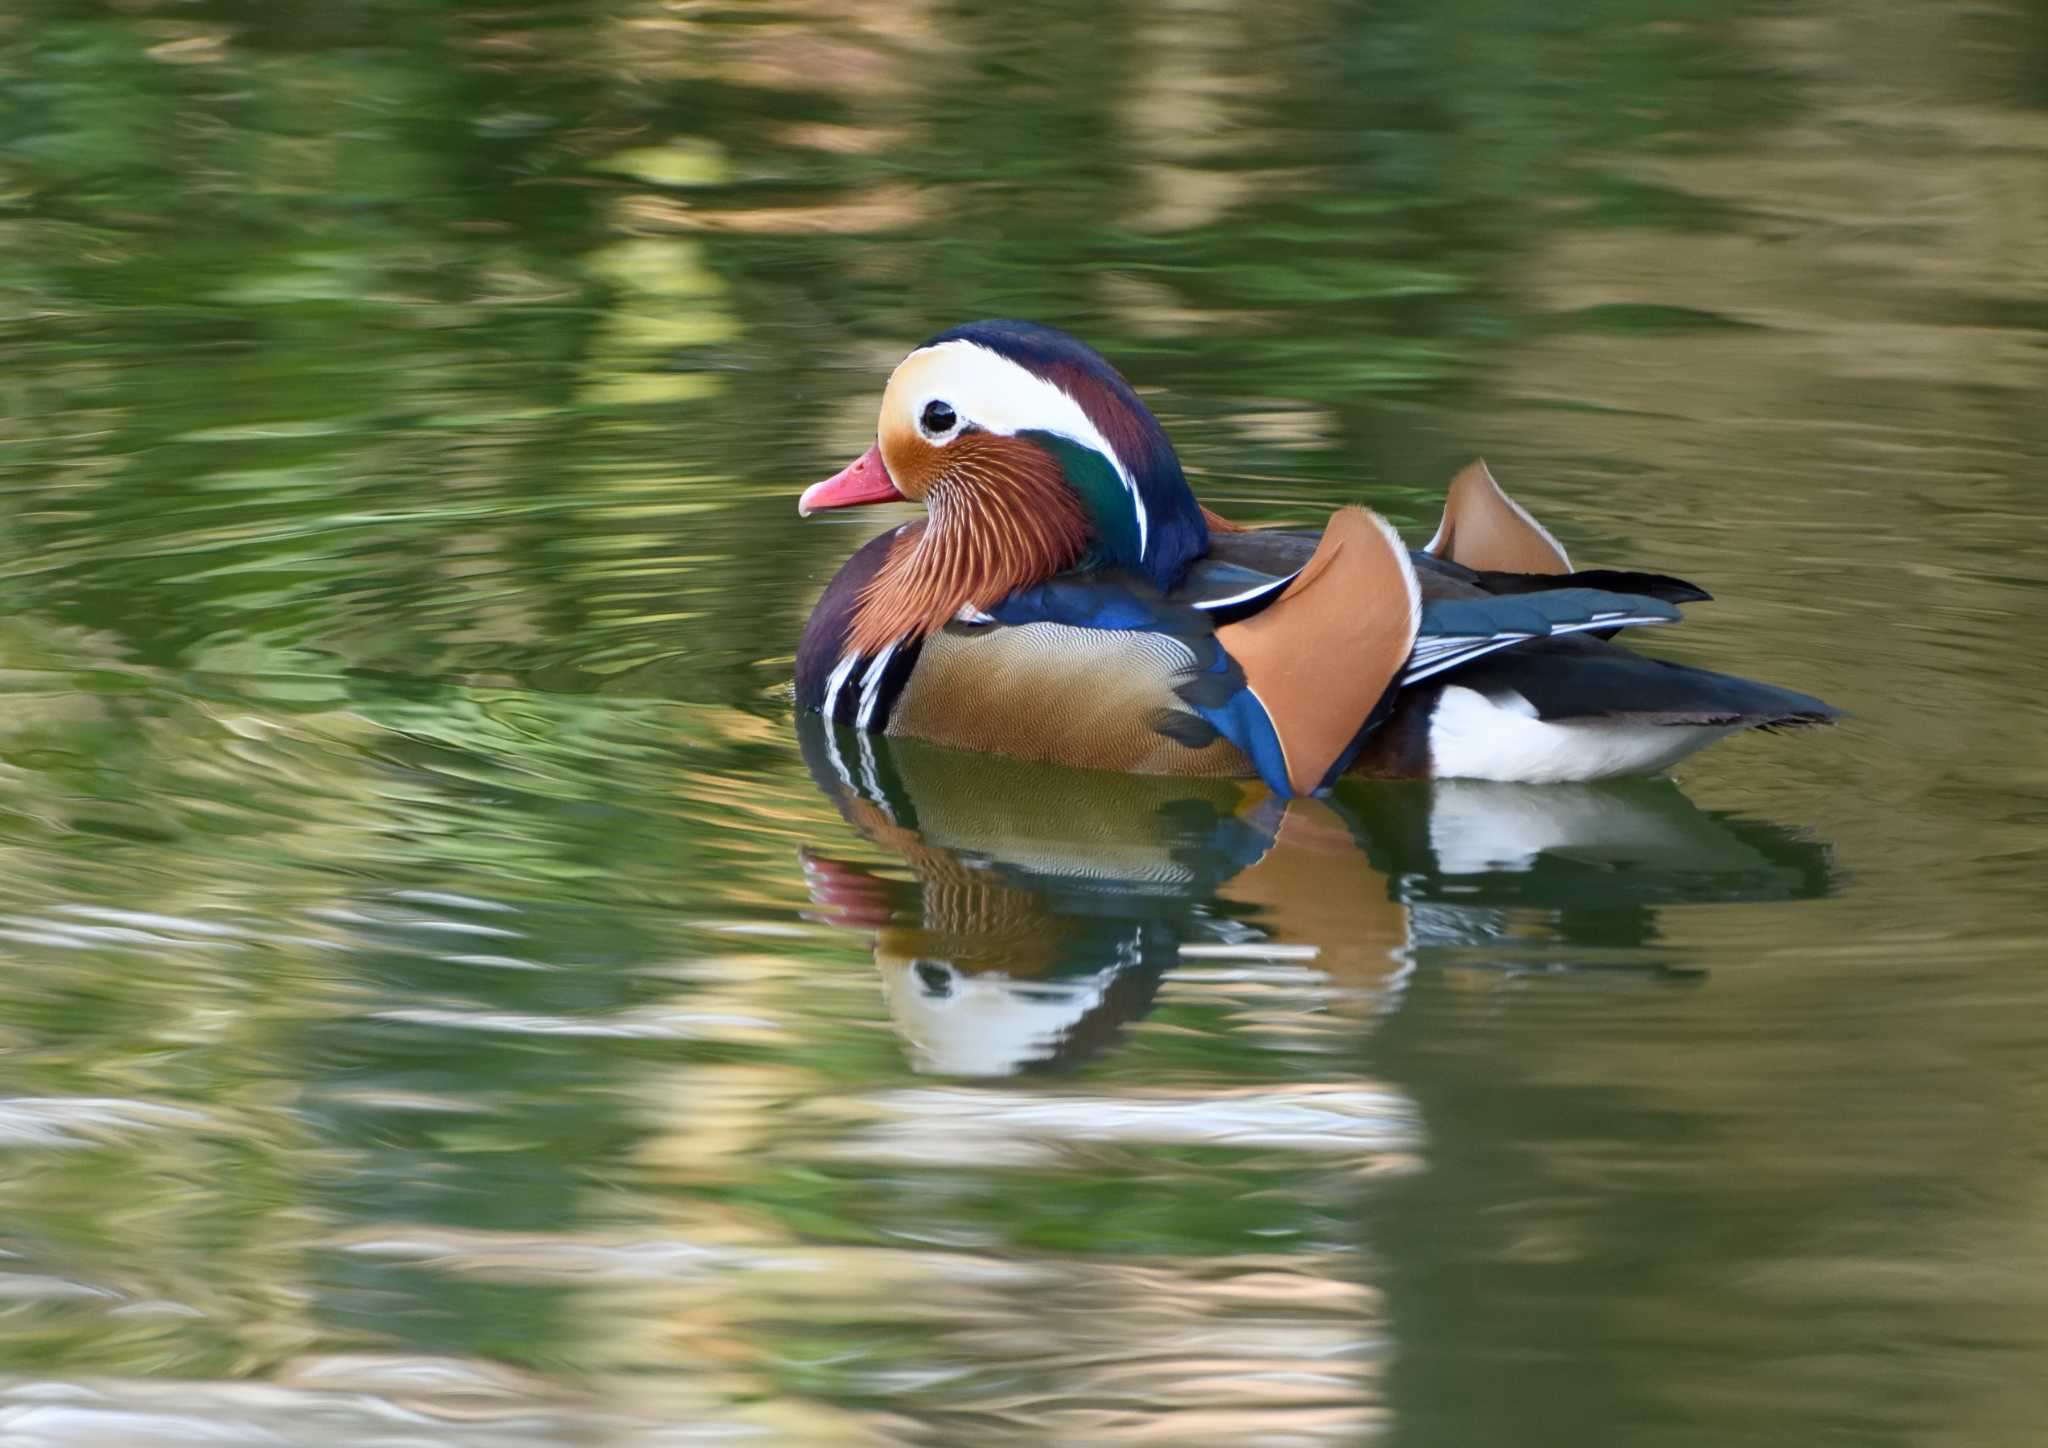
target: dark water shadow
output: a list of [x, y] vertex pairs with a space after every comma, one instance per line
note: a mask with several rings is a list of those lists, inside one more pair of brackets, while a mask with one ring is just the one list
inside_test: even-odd
[[1312, 970], [1334, 991], [1392, 1006], [1412, 969], [1451, 964], [1503, 971], [1621, 971], [1654, 979], [1695, 973], [1655, 951], [1659, 911], [1671, 905], [1809, 899], [1832, 888], [1831, 849], [1796, 829], [1700, 809], [1668, 778], [1578, 786], [1358, 784], [1324, 800], [1280, 801], [1248, 782], [1124, 776], [1049, 767], [852, 734], [805, 717], [799, 726], [804, 757], [819, 787], [867, 840], [900, 858], [910, 875], [848, 858], [834, 841], [806, 846], [803, 862], [820, 918], [870, 934], [894, 1024], [918, 1070], [975, 1077], [1070, 1068], [1101, 1051], [1150, 1008], [1163, 978], [1174, 969], [1237, 962]]

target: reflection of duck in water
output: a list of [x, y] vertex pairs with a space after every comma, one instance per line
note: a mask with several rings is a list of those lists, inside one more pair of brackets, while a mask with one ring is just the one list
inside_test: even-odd
[[861, 832], [910, 863], [916, 883], [889, 880], [864, 865], [806, 853], [814, 898], [840, 923], [875, 930], [875, 956], [894, 1016], [920, 1068], [959, 1074], [996, 1074], [1055, 1066], [1092, 1053], [1149, 1006], [1162, 975], [1189, 953], [1242, 953], [1249, 944], [1315, 946], [1283, 921], [1315, 922], [1325, 900], [1347, 901], [1342, 955], [1357, 988], [1376, 986], [1395, 970], [1403, 915], [1335, 812], [1314, 801], [1282, 803], [1247, 785], [1224, 781], [1172, 781], [1067, 770], [857, 736], [806, 717], [801, 723], [805, 754], [820, 784]]
[[1471, 948], [1504, 938], [1516, 907], [1588, 912], [1617, 944], [1650, 939], [1648, 907], [1677, 900], [1800, 898], [1826, 889], [1826, 851], [1775, 829], [1702, 813], [1667, 780], [1568, 788], [1474, 784], [1366, 787], [1333, 801], [1277, 800], [1252, 786], [1223, 780], [1173, 780], [1068, 770], [867, 737], [804, 716], [799, 723], [805, 757], [821, 787], [859, 831], [909, 864], [914, 880], [894, 879], [867, 865], [805, 851], [813, 897], [834, 922], [870, 931], [892, 1015], [919, 1069], [958, 1075], [1000, 1075], [1069, 1065], [1095, 1052], [1150, 1007], [1164, 974], [1178, 965], [1311, 965], [1337, 1000], [1378, 1008], [1417, 951], [1438, 945]]

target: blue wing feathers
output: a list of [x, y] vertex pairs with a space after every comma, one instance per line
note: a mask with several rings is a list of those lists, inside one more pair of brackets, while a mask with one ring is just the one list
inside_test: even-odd
[[1263, 705], [1240, 677], [1238, 688], [1218, 707], [1196, 706], [1196, 712], [1246, 755], [1270, 789], [1283, 797], [1293, 795], [1284, 752], [1271, 719]]
[[1268, 786], [1284, 796], [1292, 793], [1285, 755], [1274, 724], [1239, 667], [1212, 635], [1195, 642], [1195, 659], [1174, 692], [1192, 711], [1245, 754]]
[[1076, 627], [1123, 631], [1177, 632], [1173, 609], [1150, 587], [1126, 576], [1093, 574], [1059, 577], [1011, 595], [989, 612], [996, 622], [1012, 625], [1047, 622]]
[[1650, 596], [1612, 593], [1594, 589], [1571, 588], [1516, 595], [1431, 600], [1425, 603], [1415, 647], [1401, 681], [1410, 685], [1496, 652], [1535, 639], [1570, 634], [1676, 622], [1681, 615], [1673, 604]]
[[1528, 594], [1428, 601], [1424, 607], [1418, 639], [1449, 636], [1474, 637], [1505, 633], [1523, 633], [1538, 637], [1545, 636], [1561, 625], [1609, 622], [1623, 616], [1650, 618], [1661, 622], [1676, 621], [1681, 615], [1674, 605], [1647, 596], [1619, 594], [1589, 589], [1565, 589]]

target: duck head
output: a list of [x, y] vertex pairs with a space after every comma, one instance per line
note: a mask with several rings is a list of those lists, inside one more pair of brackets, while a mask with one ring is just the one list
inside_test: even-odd
[[1018, 321], [986, 321], [945, 331], [911, 352], [892, 374], [882, 400], [876, 444], [847, 468], [803, 492], [800, 513], [895, 500], [924, 503], [930, 517], [921, 530], [907, 530], [868, 590], [852, 639], [863, 648], [929, 633], [967, 608], [984, 608], [1072, 567], [1128, 568], [1167, 590], [1208, 547], [1208, 528], [1164, 431], [1124, 379], [1093, 349], [1056, 329]]

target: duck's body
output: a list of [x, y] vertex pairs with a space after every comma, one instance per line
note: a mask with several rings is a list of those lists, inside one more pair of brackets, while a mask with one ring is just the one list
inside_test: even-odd
[[1806, 695], [1638, 656], [1603, 639], [1622, 627], [1668, 623], [1702, 591], [1659, 574], [1572, 571], [1563, 550], [1476, 465], [1454, 482], [1442, 527], [1426, 549], [1410, 552], [1374, 514], [1346, 508], [1320, 534], [1240, 531], [1199, 508], [1156, 421], [1107, 364], [1069, 337], [1024, 323], [985, 323], [948, 333], [912, 353], [889, 386], [876, 450], [805, 495], [805, 510], [874, 501], [924, 500], [932, 515], [872, 540], [844, 565], [814, 610], [798, 653], [798, 705], [858, 729], [1050, 762], [1135, 773], [1261, 776], [1281, 793], [1311, 794], [1347, 771], [1399, 777], [1465, 777], [1548, 782], [1655, 772], [1714, 739], [1743, 728], [1827, 722], [1836, 712]]

